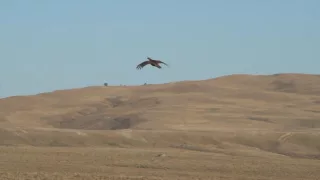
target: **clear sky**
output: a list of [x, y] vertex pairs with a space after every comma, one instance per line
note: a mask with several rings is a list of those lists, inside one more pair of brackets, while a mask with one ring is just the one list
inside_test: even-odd
[[[298, 73], [320, 73], [320, 0], [172, 0], [55, 0], [51, 1], [37, 0], [9, 0], [0, 2], [0, 97], [33, 94], [61, 89], [75, 88], [102, 84], [107, 81], [110, 85], [124, 84], [128, 85], [148, 83], [163, 83], [173, 81], [206, 79], [229, 74], [243, 73], [258, 74], [267, 74], [293, 72]], [[160, 70], [152, 67], [146, 67], [141, 70], [136, 70], [136, 65], [145, 60], [147, 56], [167, 62], [170, 66]]]

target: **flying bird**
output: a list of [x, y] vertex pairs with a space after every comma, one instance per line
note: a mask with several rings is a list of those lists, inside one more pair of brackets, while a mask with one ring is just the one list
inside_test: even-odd
[[159, 60], [154, 60], [149, 57], [147, 57], [148, 60], [143, 62], [139, 64], [138, 64], [136, 68], [139, 69], [141, 69], [145, 66], [149, 64], [160, 69], [163, 68], [158, 64], [162, 64], [161, 63], [166, 65], [167, 66], [169, 65]]

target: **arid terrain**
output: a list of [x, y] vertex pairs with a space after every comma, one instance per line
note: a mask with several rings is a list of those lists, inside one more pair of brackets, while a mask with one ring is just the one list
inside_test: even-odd
[[128, 180], [149, 179], [178, 180], [183, 179], [222, 180], [320, 180], [320, 75], [300, 74], [277, 74], [273, 75], [232, 75], [198, 81], [187, 81], [164, 84], [133, 86], [101, 86], [57, 91], [29, 96], [17, 96], [0, 99], [0, 180], [34, 179], [41, 180], [51, 179], [56, 180], [101, 179]]

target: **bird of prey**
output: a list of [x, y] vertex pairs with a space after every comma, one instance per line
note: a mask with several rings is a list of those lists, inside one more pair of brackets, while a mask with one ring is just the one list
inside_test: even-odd
[[160, 69], [163, 68], [158, 64], [162, 64], [160, 63], [167, 65], [165, 66], [169, 66], [167, 64], [159, 60], [154, 60], [149, 57], [147, 57], [148, 60], [143, 62], [139, 64], [138, 64], [136, 68], [139, 69], [141, 69], [145, 66], [149, 64]]

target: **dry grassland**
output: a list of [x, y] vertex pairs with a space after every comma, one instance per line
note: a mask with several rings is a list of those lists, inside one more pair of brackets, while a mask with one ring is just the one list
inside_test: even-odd
[[200, 81], [189, 81], [157, 85], [105, 87], [90, 87], [78, 89], [64, 90], [30, 96], [19, 96], [0, 99], [0, 180], [26, 179], [35, 180], [117, 179], [150, 179], [177, 180], [181, 179], [266, 180], [320, 180], [320, 76], [304, 74], [278, 74], [265, 76], [259, 75], [233, 75]]

